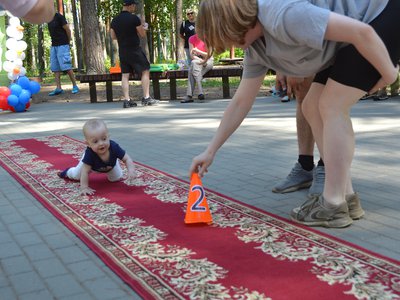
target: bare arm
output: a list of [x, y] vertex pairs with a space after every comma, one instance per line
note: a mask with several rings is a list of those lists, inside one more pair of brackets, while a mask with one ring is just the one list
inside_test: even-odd
[[258, 93], [265, 76], [263, 75], [256, 78], [246, 79], [242, 79], [236, 92], [232, 100], [226, 109], [218, 129], [216, 133], [205, 151], [193, 159], [189, 172], [189, 176], [194, 172], [198, 172], [201, 177], [206, 173], [214, 158], [217, 151], [234, 132], [242, 122], [250, 110]]
[[136, 27], [136, 28], [138, 35], [142, 38], [144, 38], [146, 35], [146, 30], [144, 26], [143, 25], [145, 24], [142, 24]]
[[70, 24], [65, 24], [63, 27], [64, 31], [65, 30], [68, 37], [69, 42], [71, 42], [71, 31], [69, 25]]
[[334, 41], [350, 43], [358, 50], [363, 57], [371, 63], [382, 76], [382, 77], [376, 88], [383, 87], [392, 83], [397, 79], [398, 69], [393, 65], [386, 47], [381, 39], [370, 25], [361, 22], [351, 18], [340, 15], [335, 13], [331, 13], [325, 35], [325, 39]]
[[128, 179], [132, 179], [136, 176], [135, 169], [134, 165], [132, 160], [128, 154], [127, 155], [126, 153], [122, 159], [127, 168], [128, 174]]
[[113, 40], [117, 40], [117, 38], [114, 30], [112, 29], [110, 29], [110, 35], [112, 39]]
[[91, 166], [88, 165], [84, 163], [81, 171], [80, 186], [80, 191], [82, 195], [90, 195], [94, 194], [95, 190], [91, 189], [89, 186], [89, 174], [91, 170]]
[[46, 23], [50, 22], [53, 18], [55, 13], [54, 8], [54, 1], [52, 0], [38, 0], [36, 4], [22, 19], [27, 22], [35, 24], [39, 24]]

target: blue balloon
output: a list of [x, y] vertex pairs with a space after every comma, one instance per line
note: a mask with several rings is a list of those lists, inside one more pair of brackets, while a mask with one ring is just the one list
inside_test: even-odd
[[30, 80], [32, 81], [30, 81], [30, 86], [29, 90], [30, 90], [32, 94], [36, 94], [40, 91], [41, 87], [39, 83], [35, 81]]
[[15, 107], [19, 102], [19, 98], [15, 95], [9, 95], [7, 99], [8, 103], [8, 105], [13, 106], [11, 107]]
[[14, 106], [15, 111], [18, 112], [24, 112], [26, 109], [26, 104], [22, 104], [20, 101], [16, 106]]
[[22, 76], [18, 78], [17, 83], [19, 85], [24, 89], [30, 89], [30, 81], [26, 76]]
[[25, 105], [28, 103], [31, 97], [31, 92], [29, 90], [23, 89], [22, 90], [19, 96], [19, 102]]
[[9, 86], [12, 95], [16, 95], [18, 97], [22, 91], [22, 87], [20, 85], [16, 84], [11, 84], [10, 87]]

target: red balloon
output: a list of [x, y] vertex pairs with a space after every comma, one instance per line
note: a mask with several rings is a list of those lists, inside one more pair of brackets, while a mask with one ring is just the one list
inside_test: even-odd
[[8, 110], [8, 104], [7, 97], [1, 94], [0, 95], [0, 109], [4, 110]]
[[31, 107], [31, 102], [30, 101], [28, 102], [27, 103], [25, 107], [25, 109], [29, 109], [30, 105]]
[[7, 97], [11, 94], [11, 92], [9, 88], [4, 86], [0, 86], [0, 95]]

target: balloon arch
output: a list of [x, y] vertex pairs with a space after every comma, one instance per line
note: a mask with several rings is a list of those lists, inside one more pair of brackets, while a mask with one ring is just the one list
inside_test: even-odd
[[30, 107], [31, 97], [34, 94], [38, 93], [40, 90], [40, 84], [26, 77], [26, 70], [23, 66], [23, 61], [26, 55], [27, 43], [23, 39], [23, 33], [24, 29], [18, 17], [10, 16], [6, 30], [7, 39], [6, 44], [5, 60], [0, 68], [2, 67], [5, 72], [7, 72], [7, 76], [10, 81], [10, 85], [8, 87], [4, 86], [0, 86], [0, 109], [5, 110], [10, 110], [16, 112], [23, 112]]

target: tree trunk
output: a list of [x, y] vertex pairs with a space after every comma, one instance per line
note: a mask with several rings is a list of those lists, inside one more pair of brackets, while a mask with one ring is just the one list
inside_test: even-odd
[[100, 34], [100, 28], [98, 18], [96, 13], [97, 11], [96, 2], [92, 0], [81, 0], [81, 16], [83, 32], [84, 48], [84, 56], [87, 74], [97, 74], [105, 72], [104, 57], [104, 51], [102, 45]]
[[37, 59], [38, 69], [40, 78], [43, 79], [45, 71], [44, 51], [43, 42], [44, 42], [43, 25], [38, 25], [38, 40]]
[[[146, 16], [145, 12], [144, 7], [142, 4], [138, 4], [140, 5], [137, 5], [137, 9], [136, 13], [141, 20], [146, 22], [149, 23], [149, 28], [150, 26], [150, 20], [146, 20]], [[147, 36], [143, 37], [145, 38], [140, 38], [140, 45], [145, 53], [147, 58], [149, 59], [149, 49], [147, 40]]]
[[182, 0], [177, 0], [176, 3], [176, 49], [176, 53], [177, 61], [182, 60], [186, 61], [186, 56], [184, 50], [184, 42], [179, 33], [180, 31], [180, 27], [182, 23], [183, 20], [182, 15]]
[[83, 69], [84, 71], [83, 53], [81, 35], [80, 29], [81, 29], [80, 23], [79, 16], [76, 5], [76, 0], [71, 0], [74, 28], [75, 46], [76, 44], [77, 59], [78, 69], [80, 73]]

